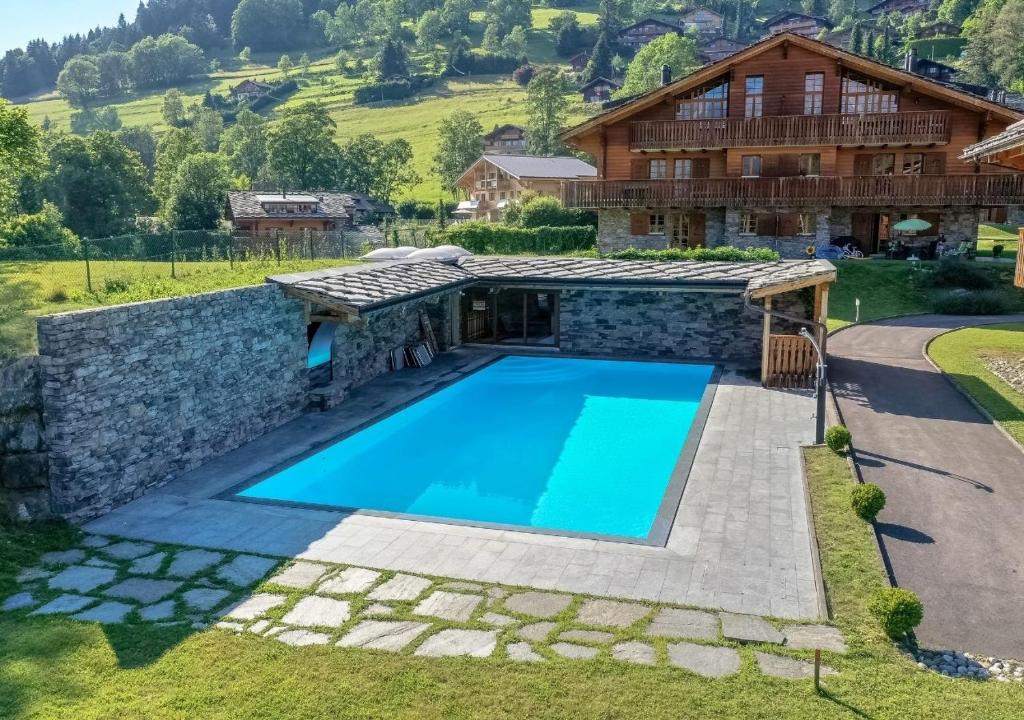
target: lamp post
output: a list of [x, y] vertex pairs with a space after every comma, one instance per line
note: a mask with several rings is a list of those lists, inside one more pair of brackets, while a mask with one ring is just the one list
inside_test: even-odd
[[817, 373], [815, 394], [816, 402], [816, 414], [815, 443], [820, 444], [824, 443], [825, 427], [825, 395], [827, 366], [825, 361], [825, 357], [818, 342], [806, 327], [801, 327], [799, 334], [809, 340], [816, 351], [818, 359], [817, 364]]

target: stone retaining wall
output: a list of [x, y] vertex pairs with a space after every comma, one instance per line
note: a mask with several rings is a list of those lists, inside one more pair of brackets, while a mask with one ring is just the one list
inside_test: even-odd
[[0, 368], [0, 483], [0, 512], [14, 518], [42, 518], [50, 515], [50, 495], [48, 475], [48, 459], [42, 415], [42, 402], [39, 390], [39, 372], [38, 357], [33, 356], [17, 360]]

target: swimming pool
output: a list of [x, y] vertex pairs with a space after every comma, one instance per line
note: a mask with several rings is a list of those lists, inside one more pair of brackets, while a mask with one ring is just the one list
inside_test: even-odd
[[662, 541], [673, 516], [713, 390], [713, 365], [539, 357], [509, 356], [351, 435], [329, 445], [237, 493], [240, 498], [409, 515], [481, 525], [515, 526], [538, 531], [616, 537], [636, 541], [650, 541], [655, 524]]

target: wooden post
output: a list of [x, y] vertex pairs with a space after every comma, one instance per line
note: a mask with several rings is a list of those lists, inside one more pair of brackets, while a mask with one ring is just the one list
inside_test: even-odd
[[820, 694], [821, 690], [820, 685], [820, 675], [821, 653], [821, 649], [815, 649], [814, 672], [814, 681], [815, 691]]
[[768, 381], [769, 361], [770, 346], [771, 324], [771, 317], [770, 313], [772, 306], [772, 296], [767, 296], [764, 300], [764, 306], [765, 312], [763, 316], [763, 336], [762, 359], [762, 366], [761, 373], [762, 385], [766, 386]]

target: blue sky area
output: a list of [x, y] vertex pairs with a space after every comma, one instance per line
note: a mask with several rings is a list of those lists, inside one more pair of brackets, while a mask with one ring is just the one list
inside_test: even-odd
[[129, 22], [133, 21], [139, 0], [0, 0], [0, 52], [16, 47], [22, 47], [31, 39], [42, 37], [48, 41], [56, 41], [68, 34], [83, 33], [98, 25], [113, 25], [120, 13], [124, 13]]

